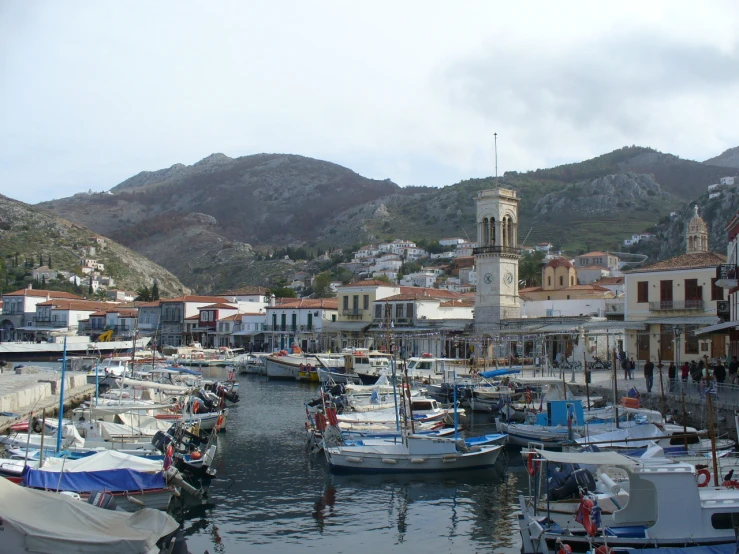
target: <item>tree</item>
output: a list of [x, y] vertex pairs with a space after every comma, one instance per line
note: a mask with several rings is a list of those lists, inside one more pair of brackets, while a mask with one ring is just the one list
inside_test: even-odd
[[45, 275], [42, 275], [41, 285], [42, 289], [45, 289], [46, 284], [46, 280]]
[[313, 289], [313, 298], [327, 298], [335, 296], [330, 288], [330, 284], [332, 280], [331, 272], [327, 271], [319, 274], [315, 278]]
[[43, 255], [42, 252], [39, 256], [39, 266], [43, 266], [44, 264], [43, 259]]
[[277, 287], [270, 289], [270, 293], [279, 298], [296, 298], [297, 296], [296, 292], [293, 289], [283, 286]]
[[158, 283], [155, 279], [151, 290], [151, 301], [155, 301], [160, 299], [160, 294], [159, 290]]
[[89, 278], [88, 294], [91, 295], [93, 294], [93, 284], [92, 286], [93, 280], [91, 275]]
[[48, 261], [47, 266], [50, 268], [48, 269], [52, 269], [52, 263], [51, 256], [49, 253], [48, 257]]
[[153, 300], [152, 296], [152, 292], [145, 285], [136, 290], [137, 296], [134, 300], [144, 302], [149, 302]]
[[386, 275], [381, 275], [379, 276], [374, 278], [375, 280], [383, 282], [390, 284], [392, 284], [392, 282], [388, 276]]
[[535, 251], [523, 255], [519, 264], [519, 277], [524, 283], [524, 287], [541, 286], [541, 274], [545, 256], [543, 252]]

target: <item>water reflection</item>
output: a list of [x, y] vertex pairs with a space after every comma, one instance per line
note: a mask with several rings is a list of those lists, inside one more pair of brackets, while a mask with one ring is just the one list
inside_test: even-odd
[[[439, 474], [403, 475], [333, 475], [328, 473], [324, 456], [310, 454], [305, 446], [304, 403], [316, 393], [314, 386], [266, 381], [258, 376], [242, 377], [240, 388], [241, 403], [231, 410], [227, 433], [220, 437], [216, 465], [218, 478], [211, 487], [210, 504], [184, 509], [176, 516], [183, 522], [192, 553], [254, 551], [301, 552], [310, 547], [329, 548], [337, 552], [417, 551], [421, 549], [475, 551], [515, 552], [516, 523], [515, 512], [519, 474], [507, 470], [505, 456], [491, 469]], [[475, 434], [490, 432], [490, 419], [482, 418], [473, 422]]]

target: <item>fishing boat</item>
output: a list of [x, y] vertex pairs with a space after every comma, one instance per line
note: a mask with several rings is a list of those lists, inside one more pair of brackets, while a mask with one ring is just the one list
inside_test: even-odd
[[83, 552], [103, 552], [107, 554], [164, 554], [172, 551], [179, 524], [171, 517], [162, 511], [144, 508], [135, 513], [109, 510], [84, 502], [70, 496], [22, 487], [4, 479], [0, 479], [0, 496], [4, 500], [0, 505], [0, 519], [2, 523], [2, 551], [6, 554], [25, 554], [32, 552], [43, 554], [75, 554]]
[[[538, 554], [564, 552], [696, 552], [723, 552], [722, 547], [736, 549], [736, 536], [733, 522], [739, 503], [739, 489], [707, 486], [705, 481], [699, 483], [696, 468], [691, 465], [662, 458], [643, 459], [627, 457], [614, 452], [563, 453], [537, 449], [533, 453], [530, 472], [539, 492], [519, 498], [520, 509], [519, 526], [524, 554]], [[583, 494], [563, 503], [551, 499], [546, 503], [540, 501], [539, 496], [545, 486], [551, 496], [551, 481], [544, 479], [543, 475], [552, 475], [552, 464], [575, 464], [591, 473], [590, 483]], [[592, 480], [593, 473], [599, 477], [600, 486]], [[610, 476], [616, 473], [621, 477], [614, 481]]]
[[[276, 379], [297, 380], [301, 365], [304, 367], [308, 365], [316, 366], [318, 364], [317, 355], [306, 355], [299, 348], [294, 347], [293, 352], [289, 354], [286, 349], [265, 357], [266, 374], [269, 379]], [[343, 367], [343, 355], [320, 354], [321, 365], [328, 368], [336, 368]]]

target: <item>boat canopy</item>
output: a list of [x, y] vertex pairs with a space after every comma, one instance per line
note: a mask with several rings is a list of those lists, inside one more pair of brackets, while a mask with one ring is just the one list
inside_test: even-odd
[[491, 378], [508, 375], [516, 374], [521, 373], [521, 369], [496, 369], [498, 370], [493, 370], [482, 372], [478, 375], [485, 378]]
[[61, 490], [82, 493], [88, 493], [92, 491], [102, 491], [117, 492], [151, 490], [167, 488], [164, 476], [161, 472], [154, 474], [123, 468], [101, 471], [66, 472], [46, 471], [27, 467], [23, 474], [23, 485], [27, 487], [50, 490]]
[[167, 368], [166, 369], [180, 373], [184, 373], [186, 374], [198, 376], [202, 376], [202, 372], [192, 370], [182, 367], [167, 366]]
[[52, 457], [46, 459], [40, 471], [73, 473], [110, 470], [123, 468], [135, 470], [140, 472], [153, 473], [161, 472], [163, 465], [161, 460], [151, 460], [144, 457], [130, 455], [112, 450], [104, 450], [82, 458], [74, 460]]
[[625, 467], [635, 467], [638, 463], [630, 458], [614, 452], [558, 452], [536, 449], [537, 454], [547, 461], [557, 463], [566, 463], [592, 465], [611, 465]]
[[154, 549], [158, 539], [177, 530], [178, 524], [174, 519], [162, 511], [145, 508], [133, 513], [105, 510], [64, 495], [25, 488], [4, 479], [0, 479], [0, 516], [4, 526], [9, 527], [24, 535], [24, 545], [28, 552], [53, 552], [57, 554], [68, 554], [84, 552], [104, 552], [108, 554], [136, 554]]

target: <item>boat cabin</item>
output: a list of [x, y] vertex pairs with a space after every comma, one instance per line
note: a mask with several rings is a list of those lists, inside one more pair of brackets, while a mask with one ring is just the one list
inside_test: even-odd
[[547, 407], [546, 411], [537, 415], [536, 424], [544, 426], [567, 426], [571, 417], [571, 425], [576, 426], [583, 425], [585, 420], [582, 404], [580, 400], [554, 400], [547, 402]]

